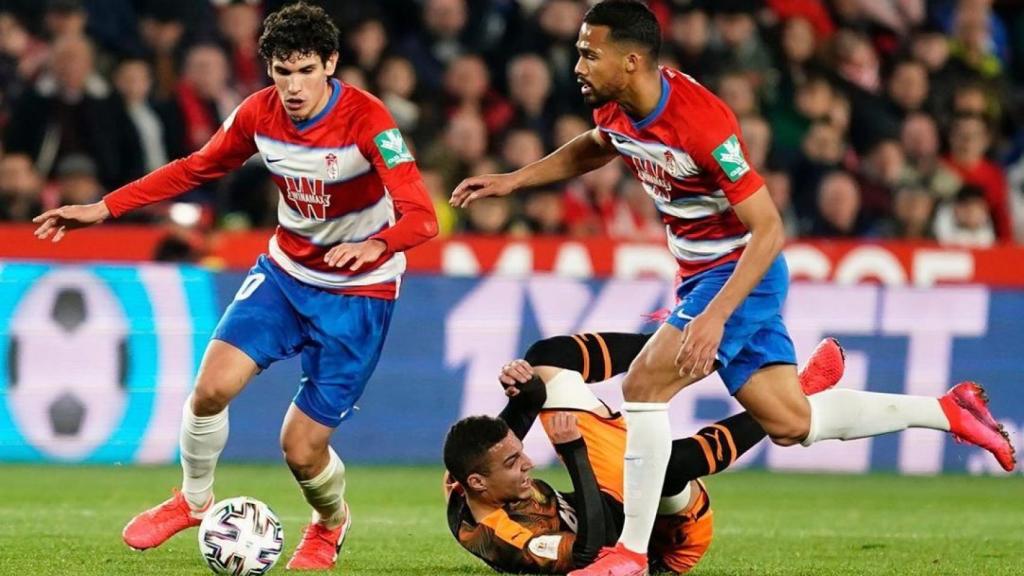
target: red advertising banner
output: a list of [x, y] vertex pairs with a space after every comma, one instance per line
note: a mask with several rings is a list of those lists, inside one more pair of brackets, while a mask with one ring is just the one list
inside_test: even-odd
[[[602, 238], [572, 239], [550, 237], [522, 239], [479, 237], [458, 237], [433, 241], [408, 253], [409, 271], [471, 277], [485, 275], [525, 276], [535, 273], [550, 273], [577, 278], [613, 278], [673, 277], [676, 269], [674, 259], [661, 243], [624, 243]], [[852, 284], [868, 282], [889, 285], [928, 286], [938, 284], [976, 283], [997, 287], [1024, 287], [1024, 247], [1010, 245], [981, 250], [911, 243], [818, 240], [794, 242], [785, 248], [790, 270], [795, 279]], [[107, 226], [74, 232], [68, 239], [56, 244], [34, 239], [31, 225], [0, 226], [0, 258], [57, 261], [88, 261], [133, 262], [150, 260], [167, 231], [162, 229], [130, 226]], [[248, 269], [259, 253], [265, 252], [270, 231], [220, 232], [211, 239], [204, 264], [231, 269]]]

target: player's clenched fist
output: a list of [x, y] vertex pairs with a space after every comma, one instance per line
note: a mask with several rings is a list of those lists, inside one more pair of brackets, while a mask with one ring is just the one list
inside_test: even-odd
[[357, 243], [343, 243], [334, 247], [325, 254], [324, 260], [328, 265], [339, 268], [346, 268], [352, 271], [358, 271], [363, 265], [375, 262], [387, 251], [387, 244], [379, 239], [370, 239]]
[[85, 227], [99, 223], [109, 217], [110, 213], [105, 203], [101, 201], [92, 204], [84, 205], [69, 205], [49, 210], [31, 220], [40, 225], [34, 233], [37, 238], [44, 240], [51, 237], [53, 242], [58, 242], [63, 238], [67, 231]]
[[476, 199], [492, 196], [504, 196], [509, 194], [517, 188], [512, 174], [493, 174], [477, 176], [465, 179], [456, 187], [451, 196], [450, 203], [453, 207], [464, 208]]
[[527, 383], [535, 375], [532, 366], [526, 361], [522, 359], [517, 359], [508, 363], [503, 366], [499, 375], [499, 380], [505, 389], [506, 396], [513, 397], [519, 393], [519, 385]]

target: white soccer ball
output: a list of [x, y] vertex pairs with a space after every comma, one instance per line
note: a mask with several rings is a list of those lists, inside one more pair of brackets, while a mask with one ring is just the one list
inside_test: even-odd
[[255, 576], [267, 573], [276, 563], [283, 549], [283, 529], [279, 520], [270, 508], [261, 501], [247, 497], [236, 497], [217, 502], [206, 514], [199, 528], [198, 541], [201, 554], [212, 571], [217, 574], [236, 576]]

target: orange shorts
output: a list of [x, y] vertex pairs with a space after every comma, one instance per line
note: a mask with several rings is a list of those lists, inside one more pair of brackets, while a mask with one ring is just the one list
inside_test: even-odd
[[[707, 551], [712, 539], [713, 518], [708, 494], [702, 483], [698, 481], [700, 491], [694, 505], [687, 510], [674, 515], [659, 515], [656, 520], [649, 549], [651, 561], [675, 572], [683, 573], [692, 569]], [[607, 418], [586, 410], [569, 410], [576, 416], [579, 428], [586, 444], [590, 462], [600, 489], [619, 502], [623, 502], [623, 471], [626, 440], [626, 421], [620, 414]], [[546, 431], [554, 410], [541, 412], [540, 419]]]

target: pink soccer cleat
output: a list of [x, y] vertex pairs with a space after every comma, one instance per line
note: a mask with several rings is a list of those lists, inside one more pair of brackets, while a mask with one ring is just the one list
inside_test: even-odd
[[842, 377], [845, 369], [845, 352], [836, 339], [830, 337], [822, 340], [812, 353], [804, 367], [799, 371], [799, 379], [801, 387], [806, 395], [812, 395], [834, 387]]
[[338, 555], [351, 526], [351, 516], [346, 506], [346, 519], [342, 525], [334, 529], [330, 529], [318, 523], [311, 523], [304, 530], [302, 539], [287, 565], [287, 570], [331, 570], [335, 565]]
[[646, 554], [638, 553], [628, 549], [621, 543], [617, 543], [614, 547], [605, 547], [601, 549], [595, 561], [588, 566], [569, 572], [567, 576], [648, 576], [648, 564]]
[[1015, 450], [1004, 428], [992, 415], [988, 407], [988, 399], [983, 388], [977, 383], [968, 381], [957, 384], [938, 400], [940, 405], [950, 424], [950, 430], [956, 441], [976, 445], [991, 452], [1003, 469], [1009, 472], [1015, 468]]
[[177, 533], [187, 528], [197, 526], [201, 523], [202, 517], [214, 501], [212, 494], [206, 506], [199, 510], [192, 510], [184, 496], [179, 490], [175, 489], [172, 497], [159, 505], [143, 512], [133, 518], [125, 527], [122, 534], [124, 542], [130, 547], [139, 551], [157, 547]]

